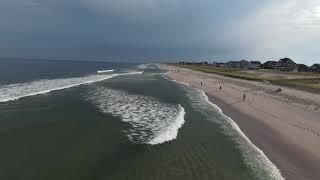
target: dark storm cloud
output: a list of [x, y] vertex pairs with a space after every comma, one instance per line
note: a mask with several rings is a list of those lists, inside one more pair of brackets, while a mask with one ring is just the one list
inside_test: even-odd
[[[74, 57], [86, 56], [91, 57], [104, 57], [112, 53], [124, 53], [117, 49], [124, 49], [143, 53], [143, 49], [148, 48], [150, 52], [157, 49], [202, 49], [201, 52], [220, 53], [230, 55], [248, 52], [260, 42], [256, 39], [263, 39], [254, 34], [252, 38], [249, 29], [251, 24], [249, 17], [255, 16], [268, 7], [272, 7], [274, 1], [263, 2], [251, 0], [238, 1], [224, 0], [123, 0], [24, 0], [2, 0], [0, 11], [0, 32], [2, 36], [0, 44], [0, 53], [9, 56]], [[253, 25], [261, 19], [252, 19]]]

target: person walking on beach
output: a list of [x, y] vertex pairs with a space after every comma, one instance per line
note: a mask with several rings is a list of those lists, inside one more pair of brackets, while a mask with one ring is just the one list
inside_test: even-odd
[[201, 82], [201, 87], [203, 84], [201, 80]]
[[243, 100], [244, 102], [246, 98], [246, 94], [243, 94]]
[[222, 87], [220, 85], [219, 89], [222, 90]]

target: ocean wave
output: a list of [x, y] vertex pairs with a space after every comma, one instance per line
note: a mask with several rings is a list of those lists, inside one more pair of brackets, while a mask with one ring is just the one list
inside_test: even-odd
[[191, 87], [191, 85], [185, 82], [178, 81], [169, 77], [169, 76], [166, 75], [169, 73], [163, 73], [161, 74], [163, 78], [169, 81], [175, 82], [175, 83], [183, 85], [189, 87]]
[[180, 82], [173, 79], [171, 81], [184, 85], [188, 87], [191, 87], [190, 84], [184, 82]]
[[155, 64], [150, 63], [148, 64], [141, 64], [136, 67], [141, 70], [149, 69], [150, 70], [159, 69], [157, 65]]
[[[227, 122], [227, 124], [222, 124], [222, 127], [227, 131], [229, 135], [231, 135], [238, 144], [240, 148], [245, 159], [245, 163], [254, 171], [255, 175], [261, 179], [265, 179], [284, 180], [279, 169], [271, 162], [261, 149], [260, 149], [251, 142], [249, 138], [245, 135], [237, 124], [229, 117], [225, 115], [220, 107], [210, 101], [204, 91], [198, 89], [200, 92], [202, 99], [206, 101], [209, 105], [213, 106], [224, 118]], [[231, 130], [235, 130], [237, 132], [235, 132]], [[266, 175], [270, 175], [268, 176], [266, 178]]]
[[107, 73], [114, 72], [114, 70], [112, 69], [108, 70], [97, 70], [98, 75], [99, 74], [103, 73]]
[[141, 72], [129, 72], [131, 73], [115, 74], [96, 75], [92, 75], [81, 77], [71, 78], [49, 79], [44, 79], [26, 83], [11, 84], [2, 86], [0, 86], [0, 102], [5, 102], [19, 99], [24, 97], [31, 96], [48, 93], [48, 92], [65, 89], [84, 84], [87, 84], [95, 82], [101, 81], [118, 76], [122, 75], [141, 74]]
[[126, 92], [97, 86], [93, 91], [88, 99], [96, 105], [102, 112], [111, 114], [120, 118], [121, 120], [130, 124], [131, 128], [126, 131], [128, 137], [132, 142], [140, 144], [148, 144], [153, 145], [160, 144], [177, 139], [178, 131], [183, 125], [185, 112], [183, 107], [179, 105], [174, 105], [163, 103], [155, 98], [139, 95], [133, 95]]
[[148, 64], [141, 64], [136, 67], [140, 70], [143, 70], [147, 68], [148, 66]]
[[[222, 121], [212, 118], [212, 120], [221, 125], [221, 126], [229, 136], [231, 136], [236, 143], [237, 143], [244, 158], [244, 162], [248, 165], [253, 172], [254, 176], [255, 176], [259, 179], [264, 180], [284, 180], [284, 178], [281, 174], [280, 170], [270, 161], [263, 151], [253, 144], [250, 140], [242, 131], [238, 125], [229, 117], [225, 115], [220, 107], [210, 101], [208, 97], [205, 92], [199, 89], [195, 88], [191, 88], [197, 92], [188, 93], [188, 97], [191, 101], [191, 104], [195, 106], [195, 108], [203, 112], [204, 113], [208, 114], [208, 117], [212, 117], [210, 114], [212, 110], [212, 107], [222, 116], [225, 121]], [[190, 87], [190, 85], [186, 83], [177, 81], [175, 80], [171, 80], [177, 83], [182, 84], [188, 87]]]

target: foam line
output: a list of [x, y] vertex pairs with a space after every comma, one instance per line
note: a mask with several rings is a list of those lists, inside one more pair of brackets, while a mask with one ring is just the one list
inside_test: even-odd
[[49, 79], [44, 79], [27, 83], [22, 83], [0, 86], [0, 102], [6, 102], [16, 100], [25, 97], [31, 96], [48, 93], [52, 91], [55, 91], [73, 87], [78, 86], [83, 84], [87, 84], [105, 80], [108, 79], [118, 76], [125, 75], [140, 74], [143, 72], [129, 72], [131, 73], [118, 74], [96, 75], [92, 75], [81, 77], [71, 78]]
[[128, 123], [132, 126], [127, 131], [127, 136], [132, 143], [156, 145], [171, 141], [177, 138], [178, 132], [185, 122], [184, 118], [185, 112], [183, 107], [179, 105], [174, 105], [161, 102], [155, 98], [141, 95], [131, 94], [124, 91], [111, 89], [105, 87], [98, 86], [93, 91], [88, 98], [92, 102], [99, 108], [101, 112], [111, 114], [120, 118], [124, 122]]
[[[203, 100], [211, 106], [215, 108], [224, 118], [227, 122], [237, 133], [240, 137], [241, 139], [237, 138], [234, 139], [238, 142], [242, 153], [245, 158], [245, 162], [255, 173], [255, 175], [262, 179], [264, 179], [262, 174], [265, 172], [270, 176], [265, 179], [283, 180], [285, 179], [281, 174], [280, 170], [271, 162], [261, 149], [260, 149], [252, 143], [248, 137], [244, 134], [239, 126], [229, 117], [224, 114], [221, 108], [217, 105], [211, 102], [206, 94], [203, 90], [193, 87], [191, 88], [194, 89], [200, 92], [200, 94], [203, 98]], [[187, 83], [169, 79], [170, 80], [174, 82], [182, 84], [188, 87], [192, 87]], [[251, 151], [246, 148], [248, 147], [244, 144], [248, 144], [252, 149]], [[244, 143], [240, 142], [243, 139], [245, 141]], [[263, 168], [261, 172], [259, 168]]]
[[150, 64], [141, 64], [136, 67], [141, 70], [142, 70], [146, 69], [149, 65]]
[[107, 73], [114, 72], [114, 70], [112, 69], [110, 70], [97, 70], [97, 72], [98, 74], [103, 73]]
[[[205, 101], [218, 110], [233, 128], [239, 133], [241, 137], [245, 139], [245, 141], [249, 143], [249, 145], [257, 151], [260, 157], [257, 157], [258, 162], [260, 160], [262, 161], [259, 163], [262, 163], [273, 179], [278, 180], [284, 180], [279, 169], [271, 162], [261, 149], [254, 145], [251, 141], [242, 131], [238, 124], [229, 117], [224, 114], [221, 108], [217, 105], [211, 102], [205, 92], [199, 89], [198, 89], [202, 94], [205, 100]], [[251, 158], [252, 154], [245, 154], [246, 158]], [[256, 166], [251, 164], [250, 166]], [[245, 151], [245, 149], [243, 149], [241, 150]], [[248, 162], [246, 163], [250, 163], [252, 162]]]
[[171, 124], [163, 131], [161, 133], [155, 134], [155, 137], [150, 141], [147, 143], [152, 145], [161, 144], [165, 142], [171, 141], [177, 138], [178, 132], [178, 130], [182, 127], [185, 122], [184, 118], [185, 114], [185, 112], [184, 108], [180, 105], [179, 106], [179, 112], [173, 123]]

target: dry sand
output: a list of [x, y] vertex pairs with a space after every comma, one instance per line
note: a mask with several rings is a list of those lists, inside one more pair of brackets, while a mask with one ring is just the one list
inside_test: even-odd
[[[316, 180], [320, 179], [320, 95], [284, 87], [282, 87], [266, 83], [237, 79], [222, 76], [214, 74], [205, 73], [193, 70], [164, 65], [162, 67], [168, 70], [167, 74], [170, 78], [187, 83], [194, 87], [204, 90], [209, 97], [211, 101], [221, 107], [225, 114], [232, 118], [255, 145], [262, 149], [268, 157], [281, 171], [284, 177], [289, 180]], [[279, 88], [283, 90], [279, 93], [274, 92]], [[246, 94], [246, 98], [243, 102], [243, 94]], [[221, 92], [219, 89], [220, 85], [222, 88]], [[201, 86], [201, 80], [204, 84]]]

